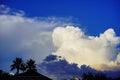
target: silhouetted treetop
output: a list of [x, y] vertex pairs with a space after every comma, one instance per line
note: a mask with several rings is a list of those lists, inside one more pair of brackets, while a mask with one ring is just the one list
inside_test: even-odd
[[23, 64], [23, 62], [22, 58], [15, 58], [17, 59], [13, 60], [13, 64], [9, 67], [11, 67], [11, 71], [16, 69], [17, 70], [16, 74], [19, 74], [19, 69], [20, 71]]
[[35, 70], [36, 72], [36, 65], [34, 60], [30, 59], [29, 59], [26, 64], [27, 70]]

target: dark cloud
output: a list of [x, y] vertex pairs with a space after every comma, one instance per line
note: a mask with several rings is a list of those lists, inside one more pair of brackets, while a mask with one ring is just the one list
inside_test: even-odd
[[38, 67], [39, 71], [51, 77], [53, 75], [57, 76], [53, 78], [62, 79], [76, 77], [81, 77], [83, 73], [94, 72], [94, 74], [96, 70], [95, 70], [88, 66], [84, 65], [80, 66], [82, 67], [80, 69], [77, 64], [73, 63], [72, 64], [68, 63], [65, 59], [58, 59], [57, 56], [53, 55], [48, 55], [50, 56], [47, 56], [44, 60]]
[[117, 71], [103, 71], [104, 74], [106, 74], [106, 76], [114, 78], [120, 77], [120, 70], [115, 70]]
[[[38, 65], [38, 68], [39, 72], [44, 74], [56, 80], [67, 79], [75, 77], [82, 77], [83, 74], [86, 74], [90, 72], [90, 73], [94, 74], [103, 73], [107, 75], [109, 77], [119, 77], [120, 75], [120, 71], [99, 71], [94, 69], [89, 66], [85, 65], [81, 65], [81, 67], [78, 67], [78, 65], [74, 63], [71, 64], [69, 63], [64, 59], [59, 59], [58, 56], [52, 55], [50, 55], [46, 57], [42, 63]], [[116, 75], [112, 76], [113, 72], [114, 74]]]
[[[63, 60], [57, 60], [57, 56], [53, 55], [49, 55], [51, 56], [47, 56], [45, 60], [40, 64], [38, 68], [40, 72], [41, 72], [46, 75], [50, 74], [49, 75], [50, 77], [54, 75], [56, 76], [51, 78], [57, 79], [61, 79], [69, 77], [67, 78], [71, 77], [76, 76], [81, 76], [79, 73], [79, 67], [78, 69], [77, 64], [72, 63], [74, 64], [69, 64], [65, 59]], [[59, 76], [63, 75], [62, 76], [62, 77]]]
[[44, 60], [46, 62], [57, 60], [57, 56], [55, 55], [51, 55], [47, 56]]

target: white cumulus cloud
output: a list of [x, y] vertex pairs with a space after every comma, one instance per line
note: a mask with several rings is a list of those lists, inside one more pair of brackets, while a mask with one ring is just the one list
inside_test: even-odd
[[[98, 36], [90, 36], [86, 35], [83, 30], [79, 28], [74, 26], [68, 26], [64, 27], [59, 27], [55, 28], [52, 35], [53, 38], [53, 42], [57, 49], [53, 54], [64, 57], [68, 62], [73, 63], [77, 63], [79, 66], [83, 64], [89, 65], [97, 69], [103, 70], [110, 69], [114, 69], [114, 67], [119, 67], [120, 70], [120, 65], [116, 64], [116, 62], [118, 63], [120, 59], [119, 56], [120, 55], [118, 50], [117, 47], [120, 43], [120, 37], [118, 36], [116, 36], [115, 31], [111, 28], [110, 28], [103, 33], [102, 33]], [[110, 67], [111, 66], [113, 67]]]
[[[25, 59], [32, 58], [39, 62], [48, 55], [52, 53], [56, 55], [64, 57], [68, 61], [71, 63], [77, 63], [79, 66], [83, 64], [89, 65], [95, 68], [96, 68], [100, 67], [97, 65], [101, 65], [100, 68], [105, 69], [119, 69], [120, 61], [120, 53], [118, 47], [117, 49], [117, 45], [119, 45], [120, 41], [120, 37], [116, 36], [115, 31], [111, 28], [102, 33], [98, 36], [90, 36], [86, 35], [83, 30], [79, 28], [74, 26], [66, 26], [72, 24], [74, 24], [70, 22], [71, 18], [66, 18], [46, 17], [48, 18], [43, 17], [39, 17], [31, 18], [25, 17], [25, 12], [21, 10], [15, 12], [10, 8], [4, 5], [0, 5], [0, 63], [4, 64], [0, 66], [1, 68], [8, 67], [13, 59], [16, 57], [21, 57]], [[63, 27], [57, 27], [59, 26], [65, 26]]]

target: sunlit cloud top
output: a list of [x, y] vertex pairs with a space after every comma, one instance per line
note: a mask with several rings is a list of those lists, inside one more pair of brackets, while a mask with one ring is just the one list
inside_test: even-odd
[[55, 46], [57, 47], [57, 51], [53, 53], [53, 54], [64, 57], [64, 58], [68, 60], [68, 62], [73, 63], [77, 63], [79, 66], [84, 64], [92, 66], [94, 68], [102, 70], [116, 69], [120, 69], [120, 64], [119, 66], [120, 60], [119, 55], [119, 48], [116, 47], [120, 44], [120, 37], [118, 36], [116, 36], [114, 29], [110, 28], [103, 33], [99, 33], [101, 34], [98, 36], [89, 36], [85, 34], [84, 33], [80, 28], [73, 26], [67, 26], [65, 27], [58, 27], [54, 29], [52, 37], [53, 37], [53, 41]]

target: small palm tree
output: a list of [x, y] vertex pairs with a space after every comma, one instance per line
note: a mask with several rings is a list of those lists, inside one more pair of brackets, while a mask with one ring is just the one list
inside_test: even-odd
[[27, 70], [32, 70], [36, 71], [36, 65], [34, 60], [30, 59], [29, 59], [26, 64], [27, 66]]
[[21, 66], [23, 63], [23, 62], [22, 58], [15, 58], [17, 59], [13, 60], [13, 64], [11, 66], [11, 71], [16, 69], [17, 70], [16, 74], [19, 74], [19, 70], [21, 70]]

